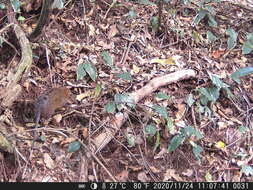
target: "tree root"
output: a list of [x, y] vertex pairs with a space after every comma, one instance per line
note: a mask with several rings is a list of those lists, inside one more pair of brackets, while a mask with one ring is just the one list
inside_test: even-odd
[[[196, 77], [196, 73], [194, 70], [188, 69], [190, 70], [185, 70], [179, 71], [162, 76], [154, 78], [146, 85], [140, 89], [130, 94], [130, 96], [134, 101], [135, 105], [136, 104], [145, 97], [149, 95], [160, 87], [183, 80]], [[96, 152], [101, 150], [102, 149], [111, 141], [113, 137], [128, 118], [128, 114], [119, 112], [114, 117], [111, 122], [110, 127], [108, 127], [104, 128], [104, 131], [93, 139], [93, 142], [96, 148]]]

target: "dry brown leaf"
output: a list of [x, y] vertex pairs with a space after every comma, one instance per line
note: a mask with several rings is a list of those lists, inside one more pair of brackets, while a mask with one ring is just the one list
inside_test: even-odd
[[109, 39], [115, 36], [118, 32], [118, 30], [115, 24], [111, 26], [108, 33], [108, 37]]
[[182, 172], [182, 174], [188, 177], [191, 177], [193, 174], [193, 170], [192, 169], [188, 169], [184, 172]]
[[127, 181], [128, 180], [128, 176], [129, 172], [127, 170], [123, 170], [123, 171], [116, 176], [115, 176], [118, 181]]
[[80, 101], [87, 97], [91, 96], [93, 93], [92, 91], [87, 91], [84, 93], [82, 93], [76, 96], [76, 100]]
[[55, 167], [55, 163], [54, 162], [48, 153], [46, 153], [42, 156], [44, 157], [44, 162], [47, 168], [52, 169], [56, 168]]
[[145, 172], [142, 172], [138, 173], [138, 177], [137, 175], [138, 180], [140, 180], [142, 182], [146, 182], [150, 181], [150, 180], [146, 174]]
[[86, 127], [82, 129], [82, 136], [85, 138], [87, 138], [89, 134], [88, 132], [88, 128]]
[[216, 50], [212, 52], [212, 57], [216, 59], [220, 58], [225, 52], [225, 50]]
[[61, 114], [57, 114], [53, 116], [53, 120], [57, 123], [59, 124], [60, 123], [62, 119], [62, 115]]
[[160, 170], [153, 166], [150, 166], [151, 171], [154, 173], [157, 173], [155, 174], [162, 172]]
[[177, 174], [176, 174], [174, 169], [168, 169], [164, 175], [164, 177], [163, 181], [169, 181], [173, 178], [174, 179], [177, 181], [185, 181]]
[[30, 82], [29, 81], [25, 81], [23, 85], [25, 88], [28, 93], [29, 91]]
[[135, 171], [139, 171], [143, 169], [143, 167], [141, 166], [137, 167], [139, 166], [129, 166], [128, 168], [133, 170], [131, 171], [137, 172]]
[[227, 123], [220, 121], [221, 122], [217, 122], [217, 124], [219, 128], [219, 130], [220, 130], [224, 129], [228, 127]]
[[155, 157], [154, 155], [154, 159], [158, 159], [163, 157], [163, 155], [167, 153], [167, 149], [165, 148], [161, 148], [161, 150]]
[[184, 114], [186, 110], [186, 105], [184, 104], [177, 104], [178, 112], [177, 110], [176, 116], [176, 120], [181, 120], [184, 115]]
[[68, 144], [76, 140], [75, 138], [71, 137], [70, 137], [66, 139], [59, 144], [63, 145]]

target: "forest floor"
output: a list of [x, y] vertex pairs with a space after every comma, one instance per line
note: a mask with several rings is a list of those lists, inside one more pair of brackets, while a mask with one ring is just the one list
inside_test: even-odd
[[[233, 80], [231, 74], [242, 68], [253, 67], [253, 53], [242, 54], [242, 47], [247, 35], [253, 32], [253, 8], [249, 0], [241, 4], [235, 4], [230, 1], [214, 2], [206, 4], [201, 8], [214, 8], [213, 17], [206, 16], [197, 23], [196, 18], [201, 6], [196, 3], [183, 4], [178, 1], [164, 4], [160, 7], [150, 1], [133, 1], [117, 0], [115, 5], [111, 0], [97, 0], [95, 4], [81, 1], [67, 1], [63, 9], [54, 9], [39, 41], [32, 43], [33, 62], [28, 75], [19, 82], [22, 87], [22, 93], [9, 108], [0, 107], [0, 131], [11, 143], [12, 151], [3, 151], [0, 142], [0, 181], [58, 182], [95, 181], [139, 181], [143, 182], [166, 181], [253, 181], [253, 79], [252, 74], [240, 78], [240, 83]], [[38, 129], [41, 141], [35, 142], [32, 149], [34, 131], [28, 106], [39, 95], [48, 89], [61, 86], [69, 87], [76, 100], [56, 111], [51, 120]], [[9, 43], [0, 43], [0, 85], [3, 90], [10, 76], [9, 71], [17, 65], [21, 56], [19, 43], [11, 26], [6, 32], [1, 31], [8, 23], [5, 10], [0, 8], [0, 36]], [[195, 75], [158, 88], [139, 101], [134, 107], [123, 105], [121, 109], [115, 105], [131, 101], [126, 95], [144, 87], [152, 78], [184, 70], [195, 70]], [[21, 5], [21, 14], [25, 19], [19, 22], [25, 32], [31, 31], [40, 11], [39, 0], [35, 0], [25, 5]], [[113, 134], [110, 140], [101, 147], [96, 147], [96, 141], [111, 128], [118, 112], [127, 113], [128, 117]], [[229, 28], [233, 29], [236, 33], [227, 33]], [[236, 35], [235, 42], [228, 42], [229, 37], [232, 41]]]

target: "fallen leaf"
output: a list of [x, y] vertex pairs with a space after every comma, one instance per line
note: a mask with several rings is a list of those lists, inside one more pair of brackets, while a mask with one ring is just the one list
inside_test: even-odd
[[127, 181], [128, 180], [128, 176], [129, 172], [127, 170], [123, 170], [123, 171], [116, 176], [115, 176], [118, 181]]
[[177, 110], [176, 116], [176, 120], [181, 120], [185, 113], [186, 109], [186, 108], [185, 104], [177, 104], [178, 112]]
[[150, 166], [151, 171], [154, 173], [160, 173], [161, 171], [155, 167], [154, 166]]
[[154, 156], [154, 160], [155, 159], [163, 158], [164, 154], [168, 153], [167, 152], [167, 148], [161, 148], [161, 150], [158, 154]]
[[142, 182], [146, 182], [150, 181], [150, 180], [146, 174], [145, 172], [142, 172], [138, 173], [138, 177], [137, 175], [138, 180]]
[[212, 52], [212, 57], [216, 59], [220, 58], [225, 52], [225, 50], [216, 50]]
[[76, 100], [80, 101], [86, 97], [88, 97], [93, 93], [91, 91], [87, 91], [84, 93], [82, 93], [76, 96]]
[[44, 162], [47, 168], [52, 169], [56, 168], [55, 167], [55, 163], [54, 162], [48, 153], [46, 153], [42, 156], [44, 157]]
[[131, 71], [130, 71], [132, 75], [134, 74], [138, 74], [140, 71], [140, 67], [139, 67], [134, 64], [133, 63], [133, 67]]
[[213, 181], [212, 176], [208, 171], [205, 176], [206, 181], [208, 182], [212, 182]]
[[164, 173], [164, 177], [163, 181], [170, 181], [172, 178], [176, 180], [177, 181], [185, 181], [177, 174], [176, 174], [174, 169], [167, 169], [165, 175]]
[[226, 129], [228, 127], [226, 123], [222, 121], [218, 121], [220, 122], [217, 122], [217, 124], [219, 128], [219, 130]]
[[118, 30], [115, 24], [111, 26], [109, 32], [108, 33], [108, 37], [109, 39], [115, 36], [118, 32]]
[[82, 134], [84, 138], [87, 138], [89, 134], [88, 133], [88, 128], [86, 127], [82, 129]]
[[62, 145], [68, 144], [76, 140], [76, 139], [72, 137], [68, 137], [70, 138], [67, 138], [63, 141], [59, 144]]
[[57, 114], [53, 116], [53, 118], [56, 123], [60, 123], [62, 119], [62, 115], [61, 114]]
[[189, 169], [188, 169], [184, 172], [182, 172], [182, 174], [188, 177], [191, 177], [193, 174], [193, 170]]
[[150, 63], [158, 63], [163, 65], [166, 64], [172, 64], [172, 65], [176, 64], [174, 59], [171, 57], [170, 58], [164, 59], [160, 59], [156, 58], [151, 60]]

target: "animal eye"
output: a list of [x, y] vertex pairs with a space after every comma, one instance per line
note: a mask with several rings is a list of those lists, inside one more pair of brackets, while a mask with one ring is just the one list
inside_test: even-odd
[[43, 100], [47, 100], [48, 98], [49, 97], [45, 96], [44, 95]]

